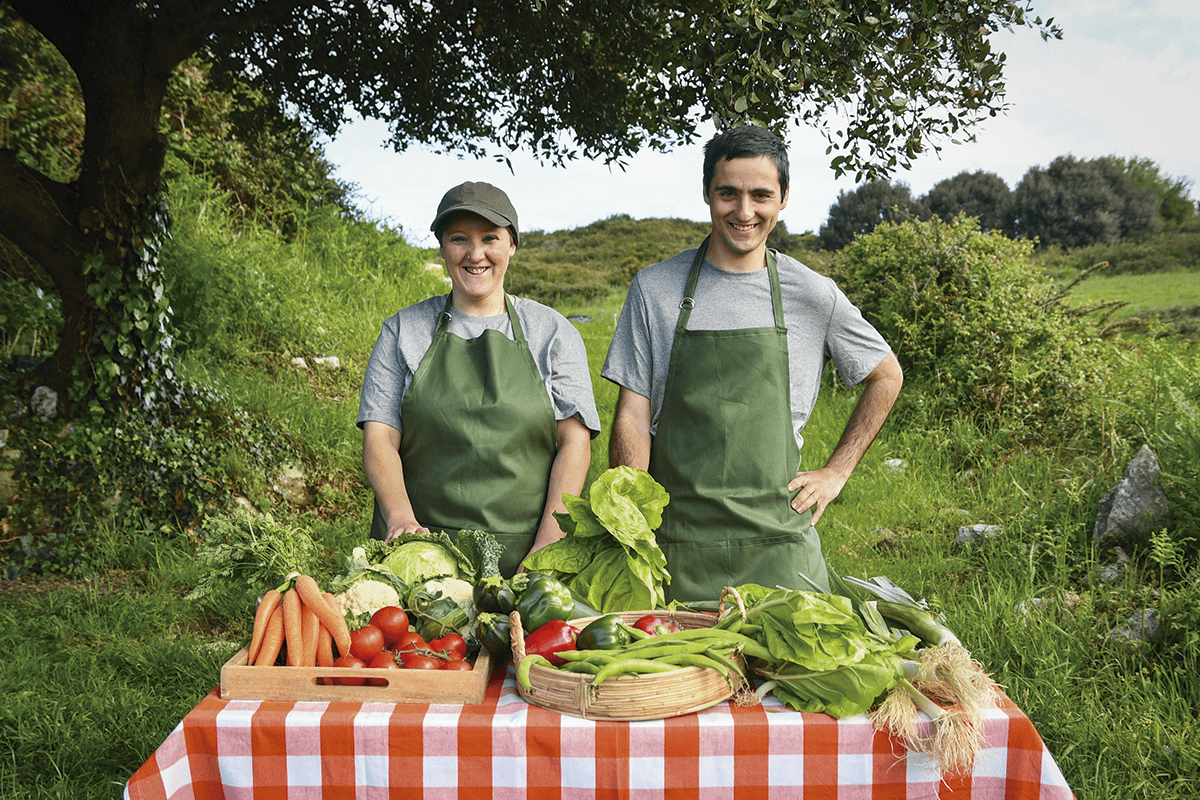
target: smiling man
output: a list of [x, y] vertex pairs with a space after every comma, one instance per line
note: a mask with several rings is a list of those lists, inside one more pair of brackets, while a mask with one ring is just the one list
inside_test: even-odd
[[[788, 157], [783, 143], [767, 130], [746, 125], [717, 135], [705, 146], [703, 198], [710, 210], [712, 230], [701, 246], [643, 270], [632, 283], [601, 375], [620, 386], [610, 445], [610, 463], [647, 469], [671, 494], [658, 535], [672, 579], [667, 589], [668, 600], [716, 600], [724, 587], [748, 583], [809, 589], [799, 572], [828, 591], [828, 576], [815, 523], [845, 484], [889, 414], [904, 379], [890, 347], [833, 282], [788, 256], [768, 250], [766, 241], [789, 197]], [[864, 389], [835, 450], [824, 464], [808, 470], [802, 461], [803, 429], [815, 404], [824, 367], [831, 359], [848, 386], [864, 383]]]

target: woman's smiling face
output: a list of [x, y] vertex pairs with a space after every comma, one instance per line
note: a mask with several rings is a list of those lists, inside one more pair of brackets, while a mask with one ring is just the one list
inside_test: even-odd
[[475, 214], [462, 213], [455, 216], [443, 227], [439, 252], [446, 265], [453, 287], [453, 306], [461, 312], [475, 316], [491, 316], [505, 311], [503, 281], [509, 260], [517, 248], [507, 227], [500, 227]]

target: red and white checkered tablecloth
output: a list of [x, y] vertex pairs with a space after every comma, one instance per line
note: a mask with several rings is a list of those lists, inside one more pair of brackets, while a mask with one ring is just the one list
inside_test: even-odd
[[829, 800], [908, 800], [950, 797], [977, 800], [1072, 800], [1073, 794], [1028, 717], [1006, 698], [985, 719], [986, 742], [970, 777], [943, 782], [928, 757], [907, 754], [886, 735], [876, 733], [865, 715], [842, 719], [791, 711], [769, 695], [761, 706], [739, 707], [727, 702], [702, 712], [663, 720], [624, 722], [583, 720], [527, 704], [517, 695], [512, 665], [493, 673], [483, 705], [423, 705], [335, 702], [226, 701], [214, 690], [190, 712], [124, 787], [126, 800], [209, 798], [264, 800], [415, 798], [442, 800], [533, 798], [627, 798], [631, 800], [681, 800], [685, 798], [799, 798]]

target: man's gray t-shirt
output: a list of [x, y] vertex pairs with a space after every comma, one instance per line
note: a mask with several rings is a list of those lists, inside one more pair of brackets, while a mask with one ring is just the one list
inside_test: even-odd
[[[776, 254], [788, 344], [793, 429], [798, 446], [803, 449], [802, 431], [815, 406], [825, 364], [832, 359], [847, 387], [861, 382], [892, 350], [835, 283], [785, 254]], [[602, 377], [651, 399], [651, 435], [655, 432], [660, 415], [674, 334], [695, 248], [642, 270], [632, 282], [602, 371]], [[745, 273], [722, 270], [706, 261], [701, 268], [688, 327], [693, 330], [723, 330], [774, 326], [768, 269]]]
[[[409, 306], [385, 320], [365, 371], [357, 423], [360, 428], [368, 421], [382, 422], [403, 432], [400, 410], [403, 398], [432, 341], [440, 315], [445, 305], [445, 295], [439, 295]], [[578, 330], [558, 312], [533, 300], [514, 297], [514, 304], [521, 327], [554, 408], [556, 421], [577, 416], [595, 437], [600, 430], [600, 422], [595, 403], [585, 347]], [[507, 313], [485, 317], [477, 317], [453, 312], [447, 331], [464, 339], [476, 339], [489, 329], [498, 331], [513, 340], [512, 327]]]

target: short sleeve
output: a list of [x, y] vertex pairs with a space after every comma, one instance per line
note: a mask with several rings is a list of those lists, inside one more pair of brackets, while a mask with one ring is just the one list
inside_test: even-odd
[[412, 378], [412, 373], [404, 359], [399, 345], [398, 328], [393, 317], [384, 322], [380, 334], [370, 356], [364, 377], [357, 422], [360, 429], [367, 421], [381, 422], [402, 431], [400, 412], [401, 402]]
[[641, 283], [635, 278], [630, 287], [608, 350], [605, 363], [601, 373], [604, 378], [618, 385], [629, 389], [645, 397], [651, 397], [653, 380], [653, 363], [649, 316], [641, 290]]

